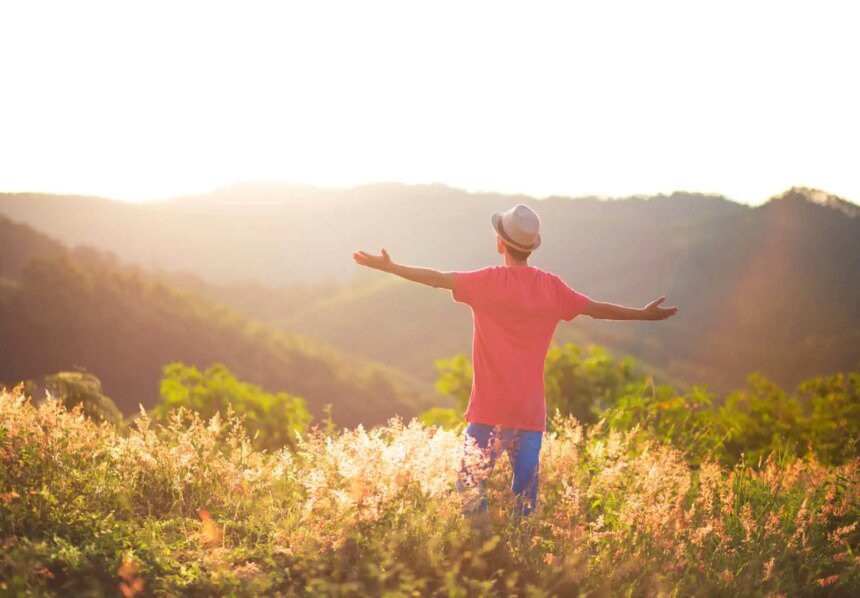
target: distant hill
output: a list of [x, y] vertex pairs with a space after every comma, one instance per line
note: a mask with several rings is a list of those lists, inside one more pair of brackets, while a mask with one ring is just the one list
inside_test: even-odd
[[62, 244], [34, 230], [29, 226], [12, 221], [0, 215], [0, 278], [11, 279], [17, 279], [21, 274], [26, 264], [34, 257], [43, 257], [62, 254], [66, 251]]
[[677, 347], [692, 360], [739, 376], [742, 369], [762, 371], [790, 384], [810, 375], [857, 369], [860, 364], [860, 218], [855, 205], [831, 196], [822, 203], [821, 192], [794, 188], [746, 214], [713, 223], [699, 233], [695, 250], [679, 261], [679, 271], [689, 278], [683, 284], [693, 290], [688, 299], [702, 319], [696, 338]]
[[[0, 217], [0, 241], [7, 284], [0, 286], [0, 381], [10, 384], [23, 379], [39, 380], [47, 374], [82, 366], [102, 380], [105, 391], [126, 415], [137, 410], [138, 402], [149, 408], [157, 401], [161, 366], [177, 360], [203, 367], [220, 361], [243, 378], [271, 390], [282, 390], [305, 397], [312, 412], [320, 418], [324, 403], [332, 402], [335, 422], [345, 426], [382, 424], [395, 413], [408, 417], [441, 400], [430, 386], [385, 365], [350, 356], [321, 342], [273, 331], [253, 322], [229, 308], [174, 286], [135, 267], [124, 266], [114, 257], [86, 247], [68, 251], [38, 232]], [[19, 265], [25, 259], [30, 259], [24, 268]]]
[[488, 216], [520, 202], [534, 207], [541, 216], [543, 244], [529, 263], [558, 274], [575, 288], [598, 299], [641, 306], [661, 293], [683, 308], [678, 317], [659, 323], [609, 323], [582, 318], [558, 328], [556, 340], [594, 341], [658, 367], [673, 378], [725, 389], [740, 385], [747, 372], [758, 369], [786, 386], [811, 375], [855, 368], [860, 360], [860, 221], [856, 205], [818, 190], [795, 188], [755, 209], [718, 196], [689, 193], [610, 200], [554, 197], [546, 199], [467, 192], [440, 185], [377, 184], [345, 189], [323, 189], [281, 184], [242, 184], [207, 195], [139, 206], [95, 198], [8, 194], [0, 197], [0, 209], [70, 242], [95, 244], [141, 264], [194, 274], [184, 280], [191, 286], [285, 330], [316, 336], [347, 350], [408, 369], [428, 382], [433, 378], [432, 358], [470, 349], [469, 312], [443, 291], [415, 286], [357, 267], [350, 258], [353, 250], [387, 248], [397, 262], [449, 270], [468, 270], [500, 262]]
[[675, 227], [720, 217], [749, 209], [720, 197], [683, 194], [647, 199], [614, 200], [551, 198], [544, 200], [485, 193], [473, 194], [441, 185], [410, 186], [388, 183], [341, 189], [320, 189], [290, 185], [238, 185], [207, 195], [154, 203], [134, 204], [91, 197], [32, 194], [0, 194], [0, 213], [32, 226], [70, 245], [84, 244], [115, 252], [121, 259], [172, 271], [186, 270], [210, 280], [225, 282], [252, 280], [276, 286], [350, 279], [356, 270], [350, 254], [357, 248], [376, 249], [385, 245], [400, 261], [435, 265], [442, 270], [478, 267], [497, 260], [489, 214], [519, 201], [535, 207], [542, 216], [545, 242], [533, 262], [575, 276], [602, 268], [577, 251], [607, 250], [603, 261], [639, 254], [637, 245], [662, 238]]

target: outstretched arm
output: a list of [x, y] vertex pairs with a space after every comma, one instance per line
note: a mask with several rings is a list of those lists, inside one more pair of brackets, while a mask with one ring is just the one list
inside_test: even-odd
[[653, 301], [643, 308], [630, 308], [610, 303], [595, 301], [590, 301], [587, 306], [583, 309], [582, 313], [596, 319], [619, 320], [663, 320], [677, 313], [679, 307], [659, 307], [667, 298], [664, 296], [658, 299]]
[[394, 274], [406, 279], [436, 288], [454, 289], [454, 272], [441, 272], [432, 268], [413, 267], [395, 263], [391, 259], [386, 250], [382, 247], [380, 255], [372, 255], [363, 251], [353, 252], [353, 258], [357, 264]]

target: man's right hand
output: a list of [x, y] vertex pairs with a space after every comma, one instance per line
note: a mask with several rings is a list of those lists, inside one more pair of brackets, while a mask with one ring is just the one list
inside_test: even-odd
[[381, 248], [381, 255], [373, 255], [364, 251], [360, 251], [353, 253], [353, 259], [357, 264], [387, 272], [389, 270], [391, 263], [390, 257], [385, 248]]

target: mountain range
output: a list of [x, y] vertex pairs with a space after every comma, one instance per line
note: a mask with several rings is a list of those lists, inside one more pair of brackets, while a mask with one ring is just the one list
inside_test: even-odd
[[741, 385], [748, 372], [759, 371], [787, 386], [808, 376], [860, 368], [860, 207], [819, 190], [795, 187], [754, 208], [719, 196], [680, 192], [668, 195], [614, 199], [552, 197], [544, 199], [488, 193], [471, 193], [441, 185], [376, 184], [344, 189], [325, 189], [274, 183], [246, 183], [204, 195], [136, 205], [102, 198], [32, 194], [0, 194], [0, 212], [72, 245], [88, 244], [165, 275], [172, 283], [229, 305], [268, 325], [321, 340], [347, 352], [389, 364], [430, 383], [434, 376], [433, 359], [471, 350], [470, 311], [452, 301], [451, 293], [424, 287], [356, 266], [350, 256], [358, 248], [377, 253], [384, 246], [396, 262], [448, 270], [469, 270], [500, 262], [489, 215], [523, 202], [540, 213], [543, 244], [529, 264], [558, 274], [577, 290], [597, 299], [637, 306], [663, 294], [682, 311], [666, 322], [606, 322], [580, 318], [558, 326], [556, 341], [595, 342], [636, 357], [668, 379], [725, 390]]

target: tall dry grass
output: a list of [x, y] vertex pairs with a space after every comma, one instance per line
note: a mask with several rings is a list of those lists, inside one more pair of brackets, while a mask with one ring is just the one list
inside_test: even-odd
[[538, 511], [524, 522], [515, 519], [508, 461], [500, 459], [489, 485], [494, 534], [485, 536], [473, 531], [462, 517], [454, 482], [463, 449], [462, 435], [395, 418], [382, 428], [342, 430], [330, 437], [317, 430], [298, 440], [296, 451], [263, 452], [254, 450], [235, 416], [204, 421], [189, 411], [176, 410], [165, 426], [157, 426], [143, 413], [127, 431], [94, 422], [49, 400], [36, 405], [17, 390], [0, 392], [0, 590], [10, 593], [187, 594], [473, 595], [670, 594], [689, 595], [849, 595], [860, 591], [860, 472], [856, 461], [826, 468], [812, 459], [773, 454], [761, 467], [726, 469], [710, 459], [694, 469], [678, 449], [646, 439], [642, 431], [612, 432], [599, 423], [586, 430], [573, 418], [559, 418], [543, 443]]

